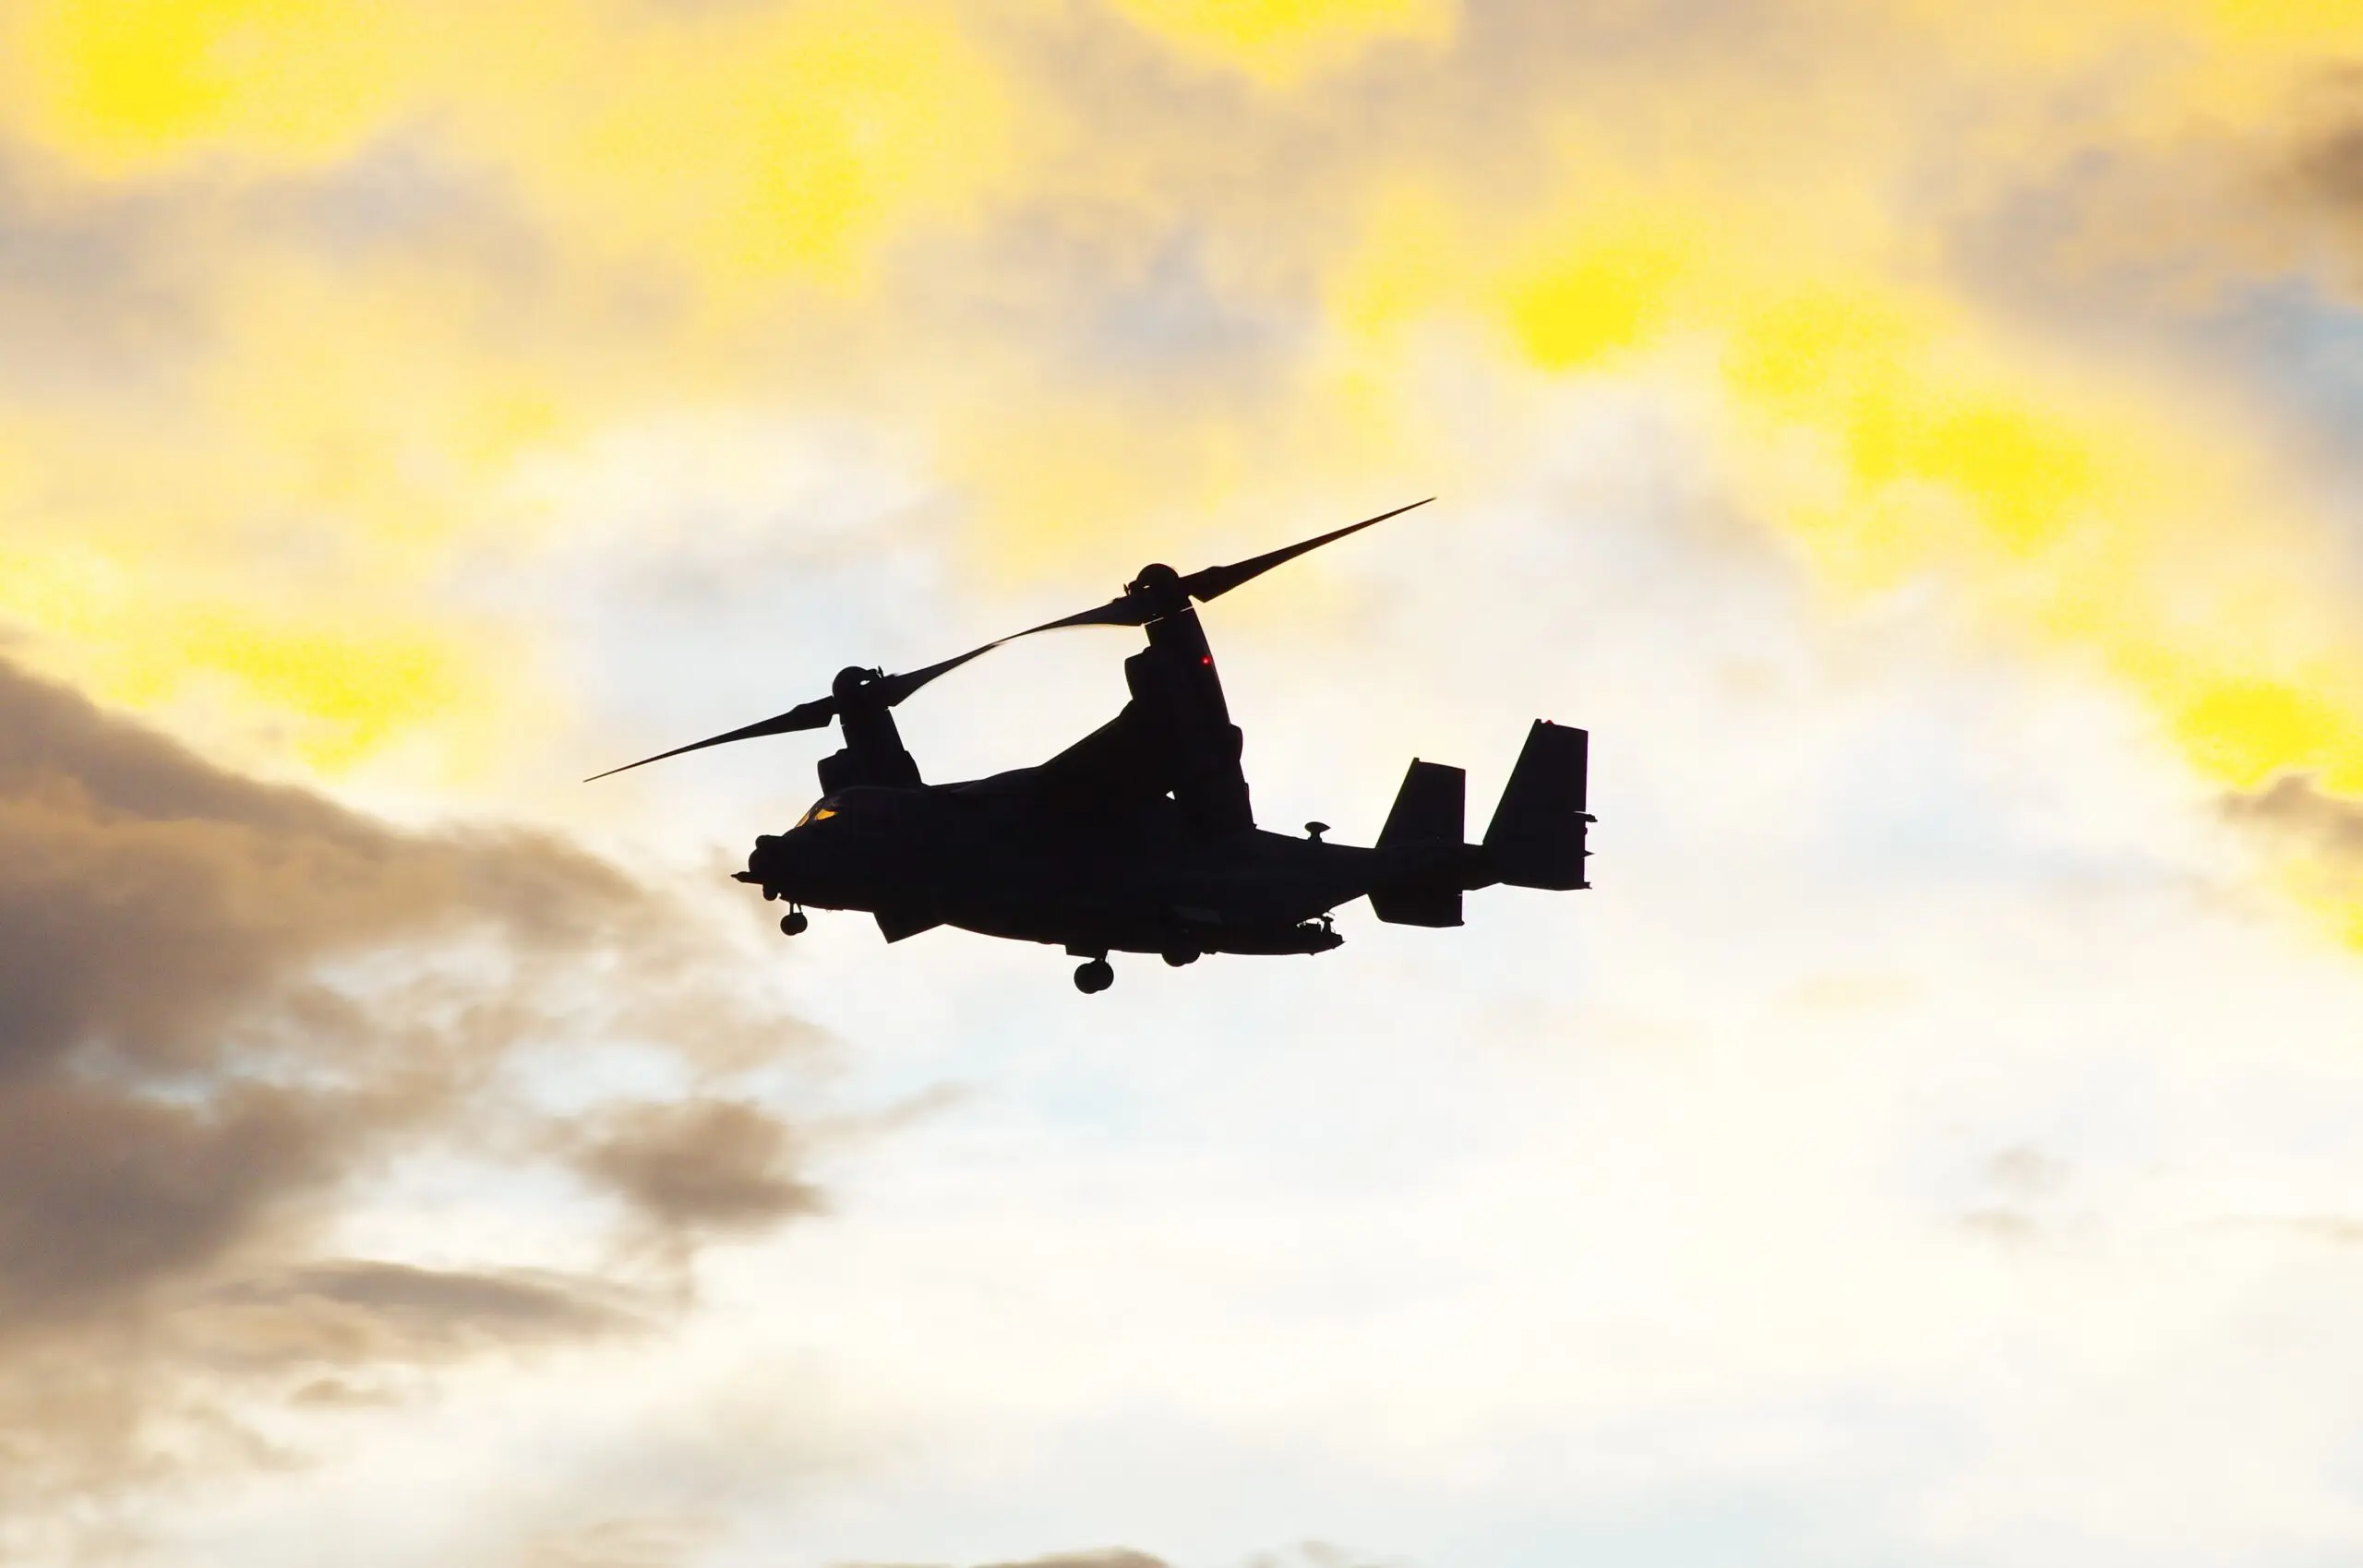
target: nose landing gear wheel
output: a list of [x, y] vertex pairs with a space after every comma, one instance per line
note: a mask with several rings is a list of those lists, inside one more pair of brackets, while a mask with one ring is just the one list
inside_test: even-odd
[[783, 916], [778, 924], [784, 935], [791, 937], [799, 935], [809, 928], [809, 916], [798, 908]]
[[1105, 990], [1112, 985], [1114, 976], [1111, 965], [1105, 959], [1096, 959], [1079, 965], [1074, 973], [1074, 980], [1078, 990], [1086, 994], [1095, 994]]
[[1178, 968], [1195, 963], [1201, 955], [1197, 951], [1187, 949], [1173, 949], [1166, 952], [1161, 955], [1164, 963], [1170, 966]]

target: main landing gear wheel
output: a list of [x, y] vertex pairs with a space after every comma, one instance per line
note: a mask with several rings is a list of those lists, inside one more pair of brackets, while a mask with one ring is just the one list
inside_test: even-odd
[[1195, 963], [1201, 955], [1197, 951], [1189, 949], [1177, 949], [1165, 952], [1161, 956], [1167, 965], [1177, 968]]
[[1085, 994], [1095, 994], [1105, 990], [1113, 985], [1114, 975], [1111, 965], [1104, 959], [1095, 959], [1079, 965], [1075, 971], [1074, 978], [1077, 989]]
[[810, 925], [809, 916], [798, 908], [783, 916], [778, 924], [784, 935], [791, 937], [799, 935], [808, 929]]

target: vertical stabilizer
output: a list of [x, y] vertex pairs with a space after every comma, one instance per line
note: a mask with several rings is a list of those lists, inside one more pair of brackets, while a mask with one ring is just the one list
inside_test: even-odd
[[1381, 848], [1426, 840], [1439, 840], [1457, 844], [1462, 841], [1465, 819], [1466, 775], [1462, 769], [1415, 760], [1410, 764], [1377, 841]]
[[1496, 875], [1508, 885], [1559, 891], [1585, 888], [1586, 829], [1593, 819], [1587, 813], [1588, 731], [1539, 720], [1533, 724], [1482, 842]]
[[[1383, 849], [1425, 843], [1462, 844], [1465, 820], [1465, 772], [1461, 769], [1416, 760], [1411, 762], [1376, 843]], [[1381, 922], [1436, 928], [1462, 925], [1461, 888], [1454, 883], [1442, 886], [1399, 886], [1372, 892], [1369, 900]]]

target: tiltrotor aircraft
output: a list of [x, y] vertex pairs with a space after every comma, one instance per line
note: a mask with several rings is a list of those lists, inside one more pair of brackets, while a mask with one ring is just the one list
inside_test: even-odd
[[[1301, 839], [1256, 828], [1241, 763], [1242, 744], [1193, 601], [1205, 604], [1298, 556], [1412, 509], [1405, 507], [1279, 550], [1188, 574], [1150, 564], [1114, 600], [904, 675], [848, 666], [835, 676], [831, 694], [760, 722], [626, 765], [630, 768], [728, 742], [839, 724], [845, 745], [817, 765], [822, 796], [786, 833], [760, 836], [739, 880], [790, 905], [780, 926], [791, 937], [809, 928], [805, 906], [871, 913], [890, 943], [945, 924], [998, 938], [1057, 944], [1085, 961], [1074, 974], [1078, 989], [1093, 994], [1113, 984], [1110, 952], [1155, 952], [1178, 967], [1206, 954], [1315, 954], [1341, 945], [1330, 912], [1365, 895], [1382, 922], [1425, 927], [1460, 926], [1462, 892], [1499, 883], [1555, 891], [1585, 888], [1587, 731], [1535, 721], [1481, 844], [1463, 843], [1464, 771], [1414, 760], [1373, 847], [1328, 843], [1318, 821]], [[1043, 763], [961, 783], [925, 784], [889, 711], [931, 681], [1017, 636], [1092, 625], [1144, 628], [1147, 645], [1123, 662], [1130, 699], [1114, 719]]]

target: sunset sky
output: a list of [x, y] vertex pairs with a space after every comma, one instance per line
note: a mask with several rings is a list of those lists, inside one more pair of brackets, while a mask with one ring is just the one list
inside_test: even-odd
[[[0, 1563], [236, 1568], [2317, 1568], [2363, 1554], [2363, 1], [2357, 0], [0, 0]], [[825, 736], [772, 738], [584, 785], [585, 774], [817, 697], [846, 663], [906, 669], [1106, 598], [1145, 564], [1229, 561], [1432, 495], [1438, 498], [1208, 608], [1262, 825], [1369, 843], [1410, 757], [1465, 764], [1481, 823], [1533, 717], [1592, 730], [1592, 891], [1472, 893], [1463, 929], [1389, 928], [1349, 905], [1332, 955], [1118, 964], [1112, 991], [1079, 997], [1060, 952], [939, 929], [888, 950], [866, 916], [825, 913], [792, 945], [729, 871], [810, 804]], [[1135, 632], [1073, 631], [994, 652], [897, 711], [930, 780], [1038, 761], [1115, 711]]]

